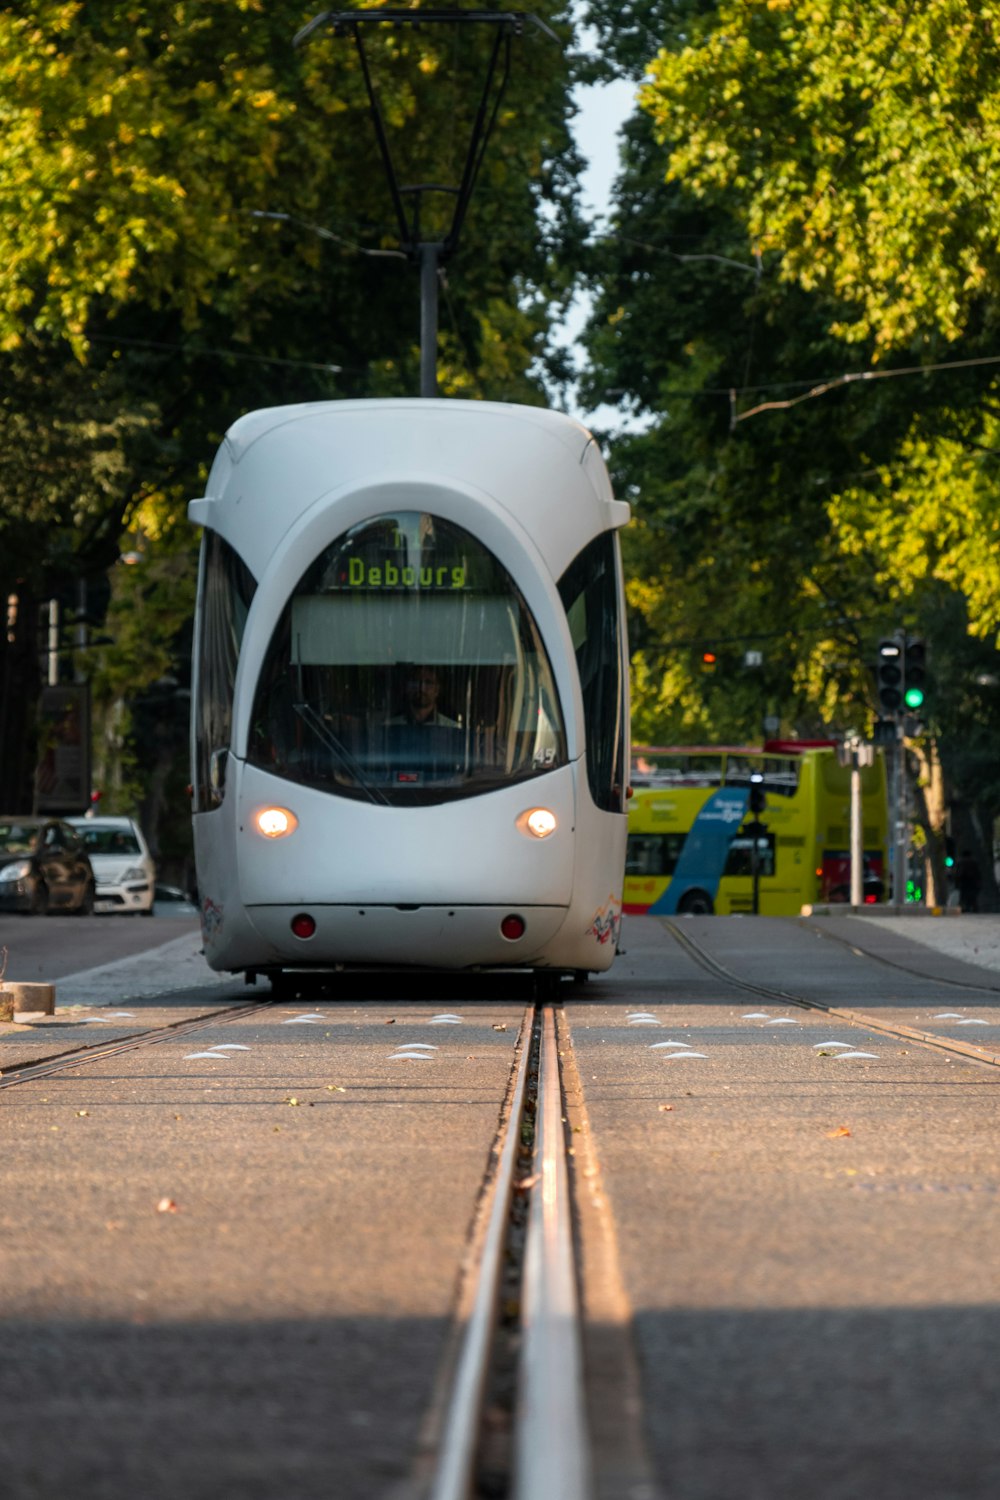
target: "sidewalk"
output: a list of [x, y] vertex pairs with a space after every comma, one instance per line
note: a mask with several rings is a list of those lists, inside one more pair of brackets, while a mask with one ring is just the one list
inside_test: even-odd
[[980, 915], [966, 914], [944, 918], [930, 916], [908, 916], [902, 919], [885, 916], [865, 917], [858, 919], [890, 931], [903, 932], [914, 941], [948, 955], [991, 970], [1000, 970], [1000, 914], [989, 913]]
[[970, 914], [942, 916], [906, 914], [898, 916], [859, 913], [840, 916], [817, 916], [799, 918], [817, 930], [851, 942], [864, 951], [904, 965], [913, 965], [918, 958], [911, 944], [928, 954], [928, 975], [936, 972], [945, 979], [948, 960], [970, 966], [972, 973], [961, 976], [965, 982], [974, 982], [974, 970], [1000, 973], [1000, 914]]

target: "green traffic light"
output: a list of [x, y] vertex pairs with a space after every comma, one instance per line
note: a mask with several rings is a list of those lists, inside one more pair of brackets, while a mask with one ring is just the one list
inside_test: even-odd
[[904, 696], [904, 702], [907, 708], [912, 710], [919, 709], [924, 703], [925, 695], [922, 688], [912, 687], [906, 690]]

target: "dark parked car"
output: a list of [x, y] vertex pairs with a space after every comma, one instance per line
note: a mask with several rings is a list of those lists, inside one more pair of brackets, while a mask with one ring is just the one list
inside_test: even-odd
[[58, 818], [35, 816], [0, 816], [0, 911], [21, 911], [36, 914], [59, 911], [70, 911], [87, 914], [93, 911], [95, 892], [94, 873], [77, 830]]

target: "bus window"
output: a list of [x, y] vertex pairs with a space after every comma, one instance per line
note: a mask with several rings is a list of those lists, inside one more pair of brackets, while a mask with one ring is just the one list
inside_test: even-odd
[[684, 834], [630, 834], [627, 842], [626, 875], [654, 877], [672, 875], [684, 843]]
[[[738, 834], [732, 841], [723, 873], [724, 876], [740, 876], [749, 877], [753, 875], [753, 837]], [[775, 840], [772, 834], [757, 837], [758, 868], [757, 873], [761, 878], [772, 877], [775, 872]]]

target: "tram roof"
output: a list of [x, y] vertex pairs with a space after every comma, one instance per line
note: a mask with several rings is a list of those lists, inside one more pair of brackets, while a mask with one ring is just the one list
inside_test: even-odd
[[265, 560], [294, 521], [321, 499], [386, 484], [421, 483], [486, 495], [526, 526], [546, 554], [573, 556], [585, 536], [623, 525], [629, 519], [629, 505], [614, 498], [604, 461], [593, 435], [575, 418], [540, 407], [460, 400], [401, 398], [309, 403], [269, 408], [245, 414], [228, 430], [211, 469], [204, 497], [189, 503], [190, 520], [220, 531], [254, 566], [250, 551]]

